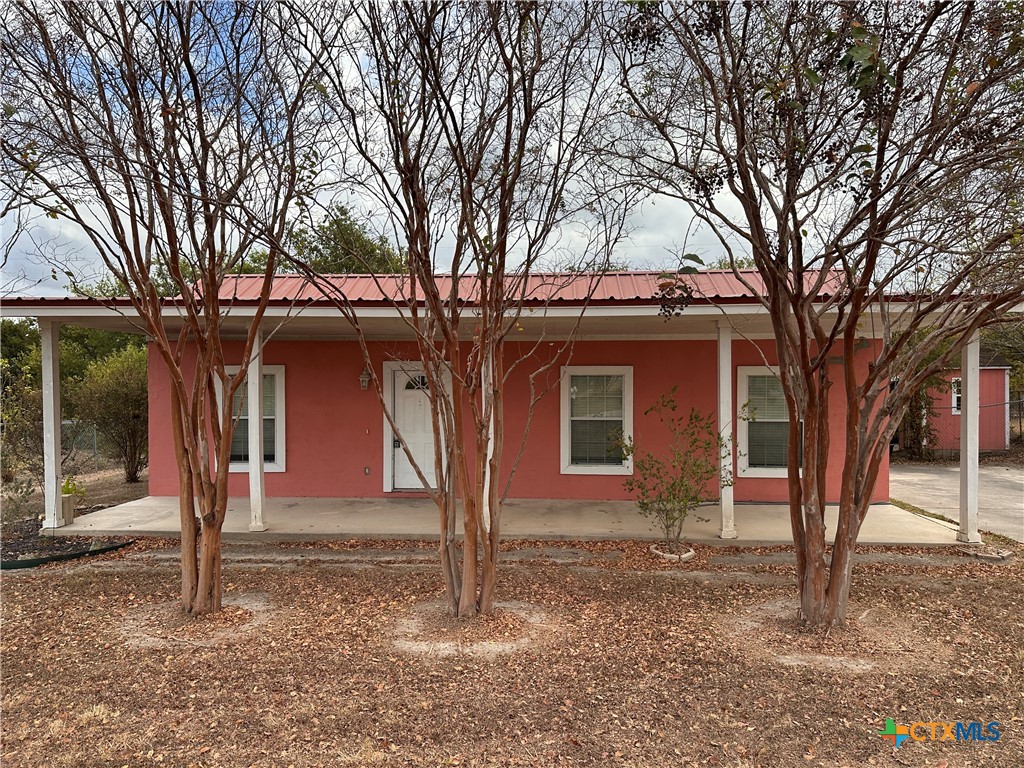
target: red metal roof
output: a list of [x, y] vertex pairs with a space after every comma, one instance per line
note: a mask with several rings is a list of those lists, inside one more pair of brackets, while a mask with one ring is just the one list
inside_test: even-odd
[[[581, 304], [587, 301], [600, 304], [650, 304], [659, 302], [659, 286], [666, 272], [634, 271], [592, 275], [565, 273], [535, 273], [528, 276], [524, 293], [526, 303], [539, 304], [559, 303]], [[345, 274], [324, 276], [338, 296], [344, 295], [353, 305], [389, 304], [397, 300], [403, 303], [411, 296], [407, 276]], [[750, 302], [756, 297], [731, 270], [710, 270], [686, 275], [696, 302]], [[303, 276], [280, 274], [274, 277], [270, 295], [270, 303], [328, 303], [330, 299]], [[246, 274], [225, 277], [218, 296], [222, 302], [257, 302], [263, 285], [263, 276]], [[23, 306], [131, 306], [127, 299], [99, 299], [76, 297], [5, 297], [2, 303]], [[476, 282], [474, 277], [464, 277], [458, 299], [471, 304], [476, 298]], [[743, 270], [741, 276], [758, 293], [763, 293], [763, 281], [755, 270]], [[448, 295], [452, 278], [444, 275], [434, 277], [443, 295]], [[834, 287], [834, 279], [827, 282], [819, 298], [829, 297]]]
[[[659, 300], [659, 288], [664, 272], [638, 271], [585, 275], [566, 273], [536, 273], [527, 278], [524, 295], [528, 303], [581, 303], [586, 301], [604, 303], [651, 303]], [[386, 303], [411, 297], [409, 277], [389, 275], [383, 276], [346, 274], [324, 276], [338, 296], [343, 295], [354, 304]], [[686, 277], [697, 299], [718, 300], [754, 299], [754, 295], [731, 270], [697, 272]], [[294, 275], [277, 275], [274, 280], [270, 296], [271, 302], [326, 301], [324, 293], [303, 277]], [[262, 288], [262, 275], [231, 275], [223, 282], [220, 292], [221, 301], [257, 301]], [[471, 302], [476, 298], [476, 278], [464, 277], [460, 292], [460, 301]], [[743, 272], [743, 278], [758, 291], [763, 290], [763, 285], [756, 271]], [[443, 296], [450, 292], [451, 276], [436, 276], [435, 280]]]

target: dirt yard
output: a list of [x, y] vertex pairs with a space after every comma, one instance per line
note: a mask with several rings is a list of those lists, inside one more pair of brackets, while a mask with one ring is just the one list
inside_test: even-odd
[[[8, 498], [3, 499], [0, 517], [0, 551], [3, 560], [14, 560], [20, 557], [49, 556], [88, 548], [89, 542], [59, 537], [40, 537], [39, 533], [43, 514], [43, 494], [37, 490], [25, 501], [17, 503]], [[148, 493], [148, 473], [144, 472], [140, 483], [125, 484], [122, 468], [114, 467], [75, 476], [76, 481], [84, 490], [77, 503], [77, 514], [87, 514], [93, 510], [112, 506], [145, 497]], [[103, 542], [112, 542], [118, 539], [104, 539]]]
[[[1019, 560], [1003, 567], [980, 564], [949, 550], [867, 550], [856, 570], [852, 627], [830, 637], [803, 632], [792, 623], [792, 561], [787, 551], [698, 548], [698, 558], [682, 567], [653, 564], [639, 544], [516, 544], [501, 572], [501, 608], [493, 619], [461, 624], [438, 614], [439, 574], [426, 545], [394, 542], [356, 545], [228, 548], [225, 611], [213, 618], [189, 622], [175, 607], [174, 550], [151, 543], [91, 561], [2, 575], [2, 740], [0, 760], [6, 768], [22, 766], [544, 766], [958, 766], [1024, 766], [1024, 574]], [[908, 741], [896, 750], [878, 735], [888, 717], [900, 724], [963, 721], [1001, 724], [998, 742]]]

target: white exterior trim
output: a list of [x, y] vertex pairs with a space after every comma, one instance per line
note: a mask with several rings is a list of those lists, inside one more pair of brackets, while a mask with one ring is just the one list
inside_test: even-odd
[[633, 474], [632, 458], [626, 458], [622, 465], [575, 465], [571, 463], [570, 405], [571, 391], [571, 375], [621, 375], [623, 379], [623, 440], [632, 439], [633, 431], [633, 366], [563, 366], [561, 370], [560, 387], [560, 456], [561, 474], [572, 475], [590, 475], [627, 476]]
[[[275, 383], [275, 462], [264, 462], [264, 472], [280, 473], [286, 471], [286, 444], [285, 435], [286, 431], [285, 416], [285, 365], [266, 365], [261, 367], [263, 375], [273, 375]], [[232, 462], [229, 467], [229, 473], [249, 473], [249, 462]], [[223, 392], [219, 382], [215, 382], [218, 402], [218, 407], [222, 407]], [[240, 366], [225, 366], [226, 372], [231, 375], [238, 374]], [[260, 401], [260, 413], [262, 422], [262, 401]], [[247, 373], [246, 385], [248, 389], [249, 382]], [[250, 456], [252, 450], [250, 442]]]
[[763, 478], [788, 478], [788, 467], [774, 468], [749, 467], [749, 450], [748, 446], [749, 432], [748, 426], [749, 420], [744, 412], [748, 400], [749, 376], [770, 375], [778, 378], [779, 370], [777, 366], [738, 366], [736, 370], [737, 380], [736, 433], [739, 450], [737, 465], [737, 473], [738, 477]]
[[[951, 412], [952, 415], [960, 415], [962, 407], [962, 376], [958, 376], [950, 378]], [[960, 402], [958, 405], [958, 399]]]
[[[141, 319], [130, 306], [121, 307], [99, 306], [65, 306], [55, 302], [56, 306], [35, 305], [31, 306], [6, 305], [0, 317], [29, 317], [59, 319], [68, 321], [83, 317], [106, 318], [116, 317], [140, 323]], [[575, 317], [582, 314], [587, 317], [659, 317], [660, 306], [656, 303], [623, 306], [607, 305], [587, 305], [528, 307], [523, 313], [523, 318], [560, 317]], [[271, 318], [318, 317], [335, 318], [341, 323], [348, 323], [334, 306], [299, 306], [289, 304], [266, 306], [264, 317]], [[686, 308], [686, 315], [735, 315], [768, 316], [768, 310], [762, 305], [753, 303], [691, 305]], [[389, 306], [356, 307], [357, 318], [408, 318], [410, 311]], [[247, 318], [255, 316], [257, 306], [239, 306], [231, 305], [224, 311], [223, 318]], [[184, 318], [184, 309], [172, 307], [166, 307], [162, 314], [165, 319]], [[144, 330], [140, 324], [140, 333]]]
[[[252, 353], [247, 378], [247, 410], [248, 444], [252, 446], [263, 446], [264, 434], [262, 413], [264, 368], [262, 363], [263, 337], [262, 329], [256, 328], [254, 336]], [[265, 463], [257, 461], [248, 463], [250, 518], [249, 528], [250, 532], [261, 532], [266, 530], [263, 512], [265, 493]], [[283, 458], [283, 454], [277, 454], [275, 446], [275, 453]], [[283, 371], [280, 377], [283, 380]], [[275, 412], [277, 408], [275, 399]]]
[[1010, 397], [1011, 393], [1010, 386], [1010, 376], [1011, 372], [1008, 367], [1005, 371], [1004, 409], [1003, 413], [1004, 425], [1004, 440], [1006, 449], [1010, 448], [1011, 433], [1010, 428]]
[[980, 337], [977, 330], [961, 352], [961, 413], [960, 426], [961, 430], [959, 520], [958, 540], [967, 543], [981, 543], [978, 527], [979, 475], [979, 423], [980, 411], [979, 382]]
[[[718, 427], [720, 436], [724, 444], [724, 449], [720, 458], [720, 480], [725, 481], [730, 477], [733, 471], [735, 451], [733, 437], [733, 423], [732, 328], [728, 321], [720, 320], [718, 324], [717, 357], [718, 413]], [[731, 483], [727, 485], [720, 485], [720, 518], [719, 537], [723, 539], [737, 538], [738, 534], [735, 528], [734, 503], [734, 490]]]
[[60, 528], [64, 523], [62, 512], [61, 444], [61, 403], [59, 349], [59, 323], [40, 320], [42, 375], [43, 447], [44, 471], [44, 515], [43, 528]]

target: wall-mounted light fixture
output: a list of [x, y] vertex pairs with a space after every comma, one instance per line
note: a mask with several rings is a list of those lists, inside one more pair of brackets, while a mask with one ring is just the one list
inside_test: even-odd
[[359, 381], [361, 390], [367, 390], [372, 377], [370, 371], [365, 366], [362, 372], [359, 377]]

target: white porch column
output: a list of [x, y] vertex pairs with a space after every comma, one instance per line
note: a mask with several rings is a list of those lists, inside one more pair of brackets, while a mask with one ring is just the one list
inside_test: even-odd
[[247, 375], [247, 390], [246, 394], [249, 456], [249, 490], [251, 515], [249, 530], [253, 532], [261, 532], [266, 530], [264, 519], [264, 503], [265, 493], [263, 447], [264, 440], [263, 419], [263, 366], [262, 357], [263, 335], [262, 330], [257, 330]]
[[43, 527], [52, 529], [63, 525], [61, 489], [61, 414], [59, 364], [59, 323], [40, 319], [42, 367], [42, 395], [44, 482], [44, 518]]
[[[723, 481], [728, 480], [732, 477], [734, 462], [732, 377], [732, 328], [727, 320], [718, 320], [718, 425], [720, 434], [725, 446], [720, 463], [720, 471]], [[737, 538], [734, 517], [734, 501], [733, 488], [731, 484], [721, 488], [721, 521], [719, 534], [720, 538], [727, 539]]]
[[978, 530], [979, 446], [979, 421], [980, 409], [979, 386], [979, 361], [980, 341], [977, 331], [962, 351], [961, 368], [961, 398], [960, 419], [961, 425], [960, 488], [960, 522], [957, 540], [969, 543], [980, 543], [981, 539]]

